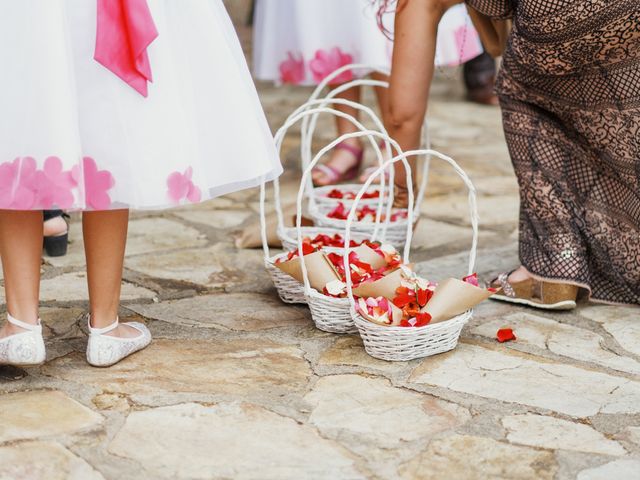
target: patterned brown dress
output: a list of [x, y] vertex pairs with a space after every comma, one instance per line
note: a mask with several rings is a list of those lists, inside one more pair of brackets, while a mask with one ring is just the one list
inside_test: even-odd
[[495, 18], [513, 17], [514, 26], [504, 57], [498, 85], [507, 142], [519, 183], [521, 200], [520, 227], [520, 258], [523, 265], [537, 276], [566, 281], [589, 288], [593, 299], [610, 303], [640, 304], [640, 0], [466, 0], [479, 12]]

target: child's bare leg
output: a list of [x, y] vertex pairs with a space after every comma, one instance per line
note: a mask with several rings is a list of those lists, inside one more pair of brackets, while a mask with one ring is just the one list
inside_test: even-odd
[[[90, 305], [91, 323], [93, 328], [103, 328], [113, 324], [118, 315], [129, 215], [129, 210], [112, 210], [108, 211], [85, 212], [83, 216], [83, 231], [87, 264], [87, 271]], [[110, 335], [125, 337], [137, 337], [140, 332], [122, 323], [116, 330], [112, 331]]]
[[[332, 167], [335, 171], [344, 173], [356, 165], [359, 159], [353, 152], [345, 149], [334, 149], [327, 164]], [[336, 117], [336, 129], [339, 136], [357, 131], [357, 127], [347, 120], [340, 117]], [[336, 95], [336, 98], [348, 100], [359, 103], [361, 98], [361, 90], [358, 86]], [[312, 175], [315, 185], [327, 185], [333, 183], [331, 178], [326, 174], [320, 170], [316, 170]], [[357, 119], [359, 116], [359, 111], [349, 106], [333, 104], [328, 106], [337, 110], [352, 116]], [[356, 150], [362, 150], [362, 145], [360, 139], [350, 139], [344, 142], [352, 146]]]
[[[43, 217], [41, 211], [20, 211], [0, 210], [0, 254], [4, 275], [5, 293], [8, 312], [17, 319], [30, 324], [36, 324], [38, 319], [41, 258], [43, 245]], [[0, 338], [22, 332], [22, 328], [6, 323], [0, 331]]]

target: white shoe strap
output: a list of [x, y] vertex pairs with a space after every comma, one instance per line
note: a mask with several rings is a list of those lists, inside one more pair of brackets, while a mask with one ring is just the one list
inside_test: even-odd
[[40, 320], [39, 318], [37, 324], [29, 324], [21, 321], [15, 318], [9, 314], [7, 312], [7, 318], [8, 322], [14, 325], [25, 330], [32, 331], [38, 330], [40, 327]]
[[88, 328], [91, 334], [94, 335], [103, 335], [108, 333], [116, 329], [119, 325], [119, 318], [117, 317], [115, 321], [115, 322], [108, 326], [103, 328], [95, 328], [91, 326], [91, 318], [89, 314], [88, 319]]

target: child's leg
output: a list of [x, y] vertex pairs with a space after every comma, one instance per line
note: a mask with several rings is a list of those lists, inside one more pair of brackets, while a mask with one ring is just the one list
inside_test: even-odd
[[[83, 231], [86, 257], [91, 320], [92, 327], [103, 328], [113, 324], [118, 315], [124, 259], [128, 226], [129, 210], [112, 210], [110, 211], [87, 212], [83, 213]], [[124, 337], [134, 337], [140, 335], [139, 331], [122, 324], [109, 335]]]
[[[20, 211], [0, 210], [0, 255], [3, 267], [7, 310], [14, 318], [30, 324], [37, 324], [38, 316], [41, 259], [43, 244], [43, 217], [41, 211]], [[0, 331], [0, 338], [24, 331], [15, 325], [6, 324]]]
[[[382, 87], [375, 87], [375, 91], [381, 117], [384, 123], [385, 118], [389, 118], [389, 89]], [[364, 183], [374, 171], [378, 168], [379, 164], [377, 162], [362, 171], [359, 182]], [[375, 80], [387, 82], [390, 80], [389, 76], [377, 72], [371, 74], [371, 78]], [[395, 156], [398, 152], [393, 151]]]
[[[358, 163], [359, 159], [352, 151], [344, 149], [334, 149], [327, 164], [337, 172], [344, 173], [348, 171]], [[349, 121], [340, 117], [336, 117], [336, 125], [338, 136], [357, 131], [359, 130]], [[355, 87], [348, 90], [337, 95], [336, 98], [348, 100], [360, 103], [361, 91], [360, 87]], [[313, 174], [314, 183], [318, 185], [326, 185], [334, 182], [327, 174], [320, 170], [316, 170]], [[359, 113], [357, 109], [344, 105], [329, 105], [330, 107], [352, 116], [358, 119]], [[357, 151], [362, 149], [362, 145], [360, 139], [350, 139], [344, 142], [352, 146]]]

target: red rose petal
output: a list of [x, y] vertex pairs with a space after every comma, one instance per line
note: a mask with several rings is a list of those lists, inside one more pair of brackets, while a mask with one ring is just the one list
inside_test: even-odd
[[432, 318], [432, 316], [428, 313], [419, 313], [416, 317], [417, 322], [415, 326], [419, 327], [427, 325], [431, 322]]
[[418, 290], [417, 293], [417, 300], [420, 307], [424, 307], [426, 305], [433, 295], [433, 291], [426, 289], [424, 290]]
[[477, 273], [475, 273], [473, 274], [463, 278], [463, 281], [477, 287], [479, 287], [479, 285]]
[[496, 337], [498, 341], [498, 342], [502, 343], [510, 341], [515, 340], [517, 339], [512, 329], [510, 328], [504, 328], [499, 330], [498, 331]]

